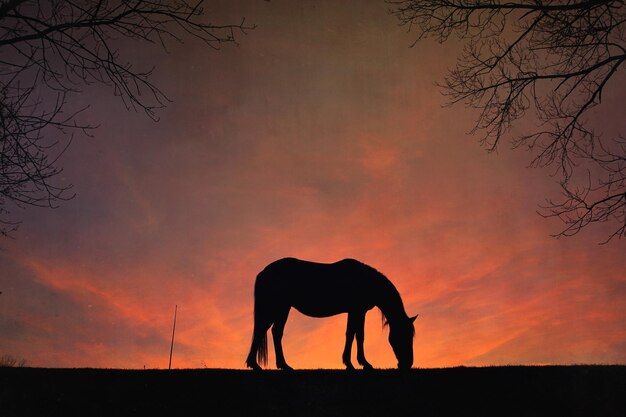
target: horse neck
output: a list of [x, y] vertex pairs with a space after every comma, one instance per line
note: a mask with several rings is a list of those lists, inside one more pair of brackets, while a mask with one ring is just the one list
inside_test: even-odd
[[407, 314], [406, 314], [402, 300], [399, 293], [390, 281], [385, 279], [385, 281], [378, 292], [378, 300], [375, 305], [380, 309], [390, 325], [392, 325], [399, 320], [402, 320], [408, 318]]

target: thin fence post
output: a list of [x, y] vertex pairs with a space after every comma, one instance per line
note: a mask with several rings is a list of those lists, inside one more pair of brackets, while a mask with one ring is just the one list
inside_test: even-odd
[[173, 327], [172, 336], [171, 342], [169, 359], [168, 370], [172, 369], [171, 368], [172, 357], [173, 351], [174, 339], [176, 323], [177, 309], [177, 305], [175, 305], [175, 310]]

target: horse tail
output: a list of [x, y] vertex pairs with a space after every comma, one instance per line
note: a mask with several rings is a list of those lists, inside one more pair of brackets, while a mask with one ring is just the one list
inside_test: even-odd
[[257, 351], [257, 359], [263, 366], [267, 366], [268, 356], [267, 335], [267, 333], [264, 333], [260, 340], [259, 347]]
[[[255, 283], [254, 295], [255, 301], [254, 311], [255, 321], [255, 333], [260, 332], [264, 329], [266, 329], [267, 314], [267, 310], [264, 306], [266, 303], [266, 296], [263, 288], [262, 277], [267, 274], [264, 269], [257, 276]], [[256, 353], [256, 360], [264, 366], [267, 365], [268, 359], [268, 353], [267, 330], [266, 330], [260, 335], [257, 334], [258, 340], [258, 345]]]

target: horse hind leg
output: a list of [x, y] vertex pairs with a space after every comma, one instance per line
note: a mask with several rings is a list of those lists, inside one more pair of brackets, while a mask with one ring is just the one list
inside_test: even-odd
[[290, 307], [285, 308], [281, 312], [276, 315], [272, 328], [272, 333], [275, 351], [276, 359], [276, 365], [278, 369], [289, 370], [293, 370], [287, 363], [285, 359], [282, 347], [282, 337], [284, 332], [284, 328], [289, 314]]

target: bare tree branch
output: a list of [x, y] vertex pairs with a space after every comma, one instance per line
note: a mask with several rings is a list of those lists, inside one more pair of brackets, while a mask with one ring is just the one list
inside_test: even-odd
[[79, 123], [78, 117], [84, 109], [67, 111], [72, 97], [86, 85], [99, 84], [110, 87], [128, 109], [138, 110], [157, 120], [156, 112], [170, 100], [150, 79], [153, 68], [139, 70], [129, 61], [123, 59], [119, 46], [126, 40], [156, 44], [165, 48], [168, 41], [180, 42], [187, 37], [198, 39], [211, 48], [218, 49], [224, 44], [236, 44], [236, 33], [245, 33], [255, 26], [241, 23], [220, 25], [208, 22], [202, 7], [203, 1], [179, 0], [50, 0], [46, 1], [24, 0], [9, 0], [0, 2], [0, 234], [8, 235], [18, 227], [19, 221], [11, 218], [10, 207], [56, 207], [59, 202], [72, 198], [71, 185], [58, 185], [54, 180], [62, 171], [57, 162], [77, 131], [88, 135], [95, 127]]
[[[521, 119], [530, 119], [538, 126], [536, 130], [511, 138], [513, 146], [527, 149], [532, 154], [531, 165], [539, 167], [553, 166], [563, 192], [560, 200], [551, 200], [539, 211], [543, 216], [560, 218], [566, 227], [555, 236], [572, 236], [590, 224], [609, 222], [615, 226], [608, 239], [625, 237], [626, 150], [621, 137], [602, 142], [588, 119], [589, 110], [601, 104], [602, 95], [626, 62], [626, 10], [623, 0], [518, 0], [514, 1], [484, 0], [408, 0], [404, 1], [388, 1], [400, 23], [417, 32], [417, 41], [431, 37], [443, 43], [453, 36], [465, 44], [455, 68], [451, 70], [441, 85], [450, 104], [463, 103], [480, 111], [473, 133], [480, 132], [482, 144], [490, 151], [496, 150], [503, 138], [509, 136], [514, 125]], [[581, 186], [582, 167], [588, 167], [586, 182]]]

